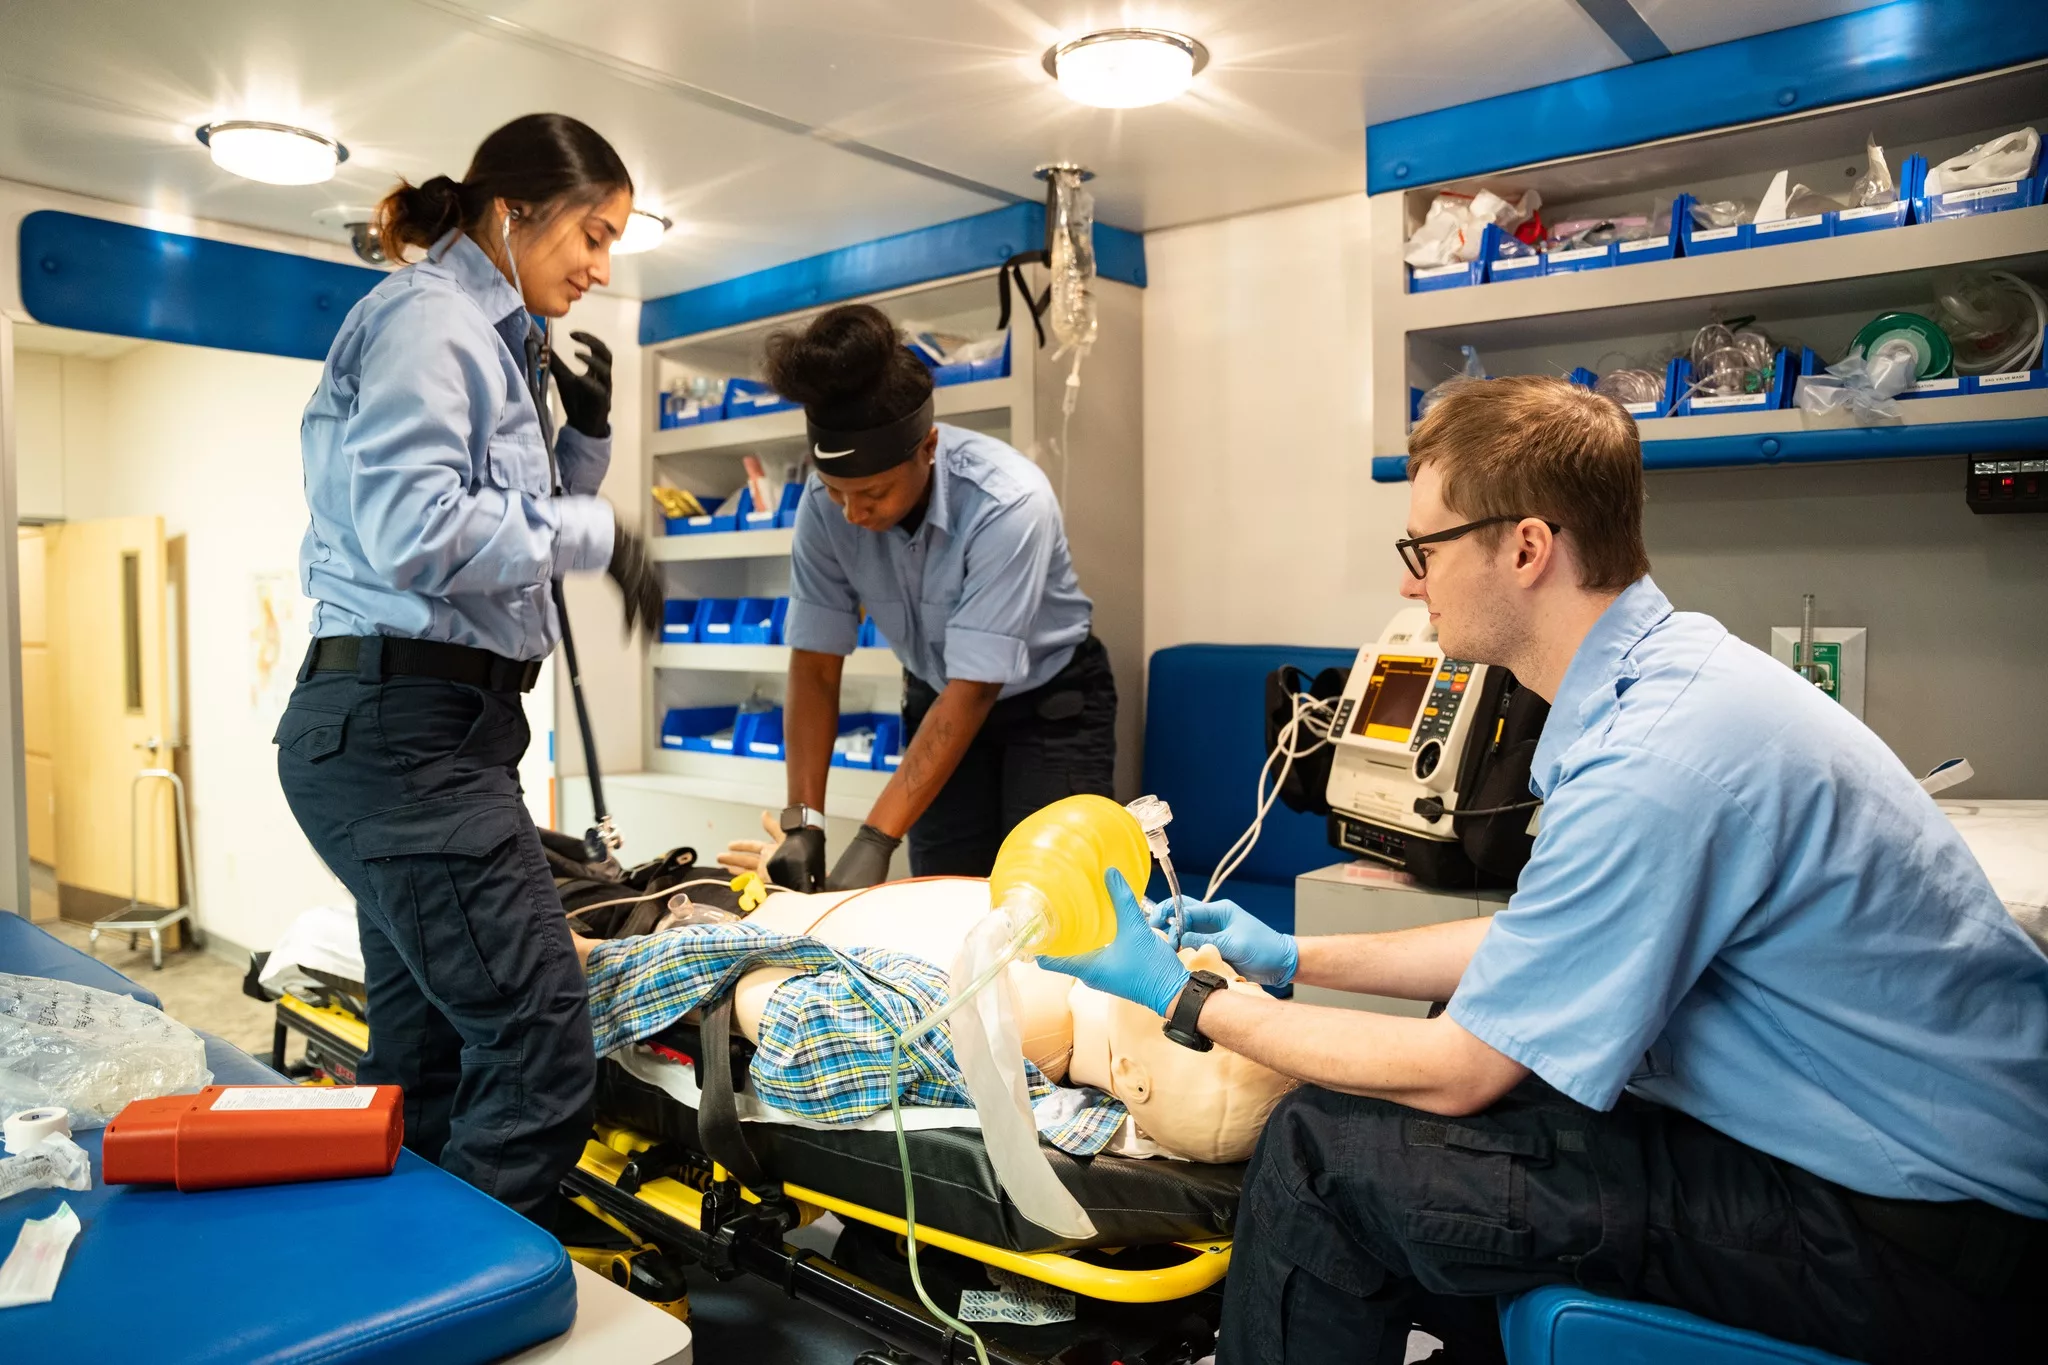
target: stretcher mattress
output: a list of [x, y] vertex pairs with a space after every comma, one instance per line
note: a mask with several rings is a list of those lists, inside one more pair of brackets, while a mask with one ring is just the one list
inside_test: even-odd
[[[559, 1244], [541, 1229], [406, 1150], [390, 1177], [183, 1194], [167, 1187], [109, 1187], [100, 1182], [100, 1129], [76, 1135], [92, 1158], [93, 1190], [25, 1193], [0, 1204], [0, 1255], [12, 1246], [24, 1219], [46, 1217], [67, 1200], [82, 1222], [52, 1302], [0, 1312], [1, 1356], [10, 1361], [147, 1361], [154, 1365], [222, 1362], [300, 1365], [482, 1365], [563, 1333], [575, 1318], [576, 1294], [571, 1265]], [[126, 978], [13, 915], [0, 912], [0, 971], [45, 976], [146, 997]], [[286, 1084], [284, 1078], [223, 1040], [207, 1037], [207, 1060], [217, 1084]]]
[[[1061, 1179], [1090, 1214], [1098, 1235], [1085, 1242], [1064, 1240], [1023, 1219], [1003, 1197], [978, 1131], [945, 1128], [910, 1131], [908, 1137], [919, 1223], [1016, 1252], [1227, 1239], [1231, 1235], [1244, 1165], [1218, 1165], [1104, 1155], [1081, 1159], [1044, 1147]], [[903, 1212], [902, 1181], [894, 1131], [825, 1130], [777, 1124], [744, 1124], [746, 1141], [769, 1176], [901, 1218]], [[597, 1107], [600, 1118], [652, 1138], [701, 1149], [695, 1111], [608, 1058], [599, 1068]]]

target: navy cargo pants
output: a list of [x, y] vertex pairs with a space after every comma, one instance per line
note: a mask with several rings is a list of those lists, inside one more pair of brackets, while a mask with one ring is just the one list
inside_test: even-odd
[[536, 830], [523, 802], [515, 768], [530, 739], [519, 696], [438, 679], [380, 676], [374, 650], [366, 650], [359, 672], [304, 672], [275, 734], [282, 788], [303, 832], [355, 900], [365, 965], [371, 1046], [359, 1073], [363, 1083], [403, 1086], [406, 1146], [546, 1227], [555, 1217], [558, 1183], [578, 1158], [589, 1135], [596, 1067], [584, 982]]
[[[1931, 1206], [1863, 1197], [1747, 1147], [1683, 1113], [1625, 1096], [1613, 1112], [1594, 1112], [1531, 1078], [1480, 1115], [1448, 1119], [1385, 1102], [1305, 1086], [1284, 1099], [1267, 1124], [1243, 1185], [1216, 1365], [1399, 1365], [1411, 1322], [1445, 1341], [1447, 1362], [1501, 1362], [1495, 1298], [1554, 1283], [1656, 1303], [1878, 1365], [2041, 1359], [2037, 1319], [2021, 1338], [2022, 1300], [2031, 1319], [2048, 1261], [2041, 1225], [1980, 1204]], [[1929, 1221], [1950, 1247], [1939, 1265], [1874, 1231], [1870, 1222]]]

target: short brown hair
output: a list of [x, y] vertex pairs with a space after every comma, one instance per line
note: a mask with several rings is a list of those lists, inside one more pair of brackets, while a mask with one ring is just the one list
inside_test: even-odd
[[1650, 571], [1642, 530], [1644, 492], [1640, 443], [1634, 419], [1616, 403], [1563, 380], [1537, 375], [1458, 381], [1449, 386], [1409, 437], [1409, 475], [1432, 463], [1439, 469], [1444, 504], [1467, 518], [1537, 517], [1562, 527], [1581, 570], [1582, 588], [1617, 591]]

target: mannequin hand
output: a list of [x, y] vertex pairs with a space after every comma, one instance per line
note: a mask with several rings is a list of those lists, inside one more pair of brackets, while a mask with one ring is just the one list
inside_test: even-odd
[[571, 369], [562, 355], [550, 355], [549, 366], [560, 394], [568, 425], [586, 436], [601, 440], [609, 435], [608, 417], [612, 399], [612, 355], [605, 343], [591, 333], [576, 331], [570, 337], [586, 347], [578, 353], [586, 368], [580, 374]]
[[1149, 926], [1136, 897], [1120, 873], [1112, 868], [1105, 875], [1105, 884], [1117, 909], [1118, 935], [1109, 945], [1090, 953], [1069, 957], [1039, 956], [1039, 964], [1047, 970], [1073, 975], [1092, 988], [1136, 1002], [1165, 1018], [1189, 980], [1191, 975], [1162, 937]]
[[719, 866], [734, 874], [750, 872], [765, 876], [764, 865], [772, 856], [783, 840], [776, 812], [763, 810], [760, 823], [769, 838], [765, 840], [740, 839], [731, 841], [726, 849], [717, 855], [716, 860]]
[[621, 522], [615, 521], [615, 541], [607, 572], [622, 591], [624, 619], [628, 632], [637, 629], [651, 641], [658, 642], [663, 622], [664, 589], [658, 566], [649, 558], [645, 541]]
[[[1278, 932], [1232, 901], [1202, 902], [1184, 899], [1181, 947], [1196, 949], [1212, 943], [1230, 966], [1248, 980], [1266, 985], [1283, 985], [1291, 982], [1298, 968], [1298, 946], [1295, 937]], [[1153, 906], [1152, 924], [1164, 928], [1173, 905], [1170, 898]]]
[[823, 889], [825, 874], [825, 835], [823, 829], [807, 826], [785, 836], [780, 844], [767, 859], [765, 871], [767, 878], [777, 886], [802, 892], [812, 892]]
[[825, 883], [825, 889], [833, 891], [865, 888], [880, 884], [888, 879], [889, 860], [902, 841], [864, 823], [853, 840], [841, 854]]

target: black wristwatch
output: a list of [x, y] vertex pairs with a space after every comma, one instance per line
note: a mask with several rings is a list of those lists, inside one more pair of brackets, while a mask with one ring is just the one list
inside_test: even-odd
[[793, 834], [806, 827], [823, 830], [825, 826], [825, 816], [822, 812], [800, 803], [786, 807], [781, 813], [779, 823], [781, 830], [786, 834]]
[[1228, 982], [1217, 974], [1204, 970], [1192, 972], [1189, 981], [1177, 999], [1163, 1030], [1169, 1040], [1198, 1052], [1206, 1052], [1214, 1047], [1213, 1041], [1199, 1033], [1198, 1022], [1205, 1000], [1214, 992], [1227, 988]]

